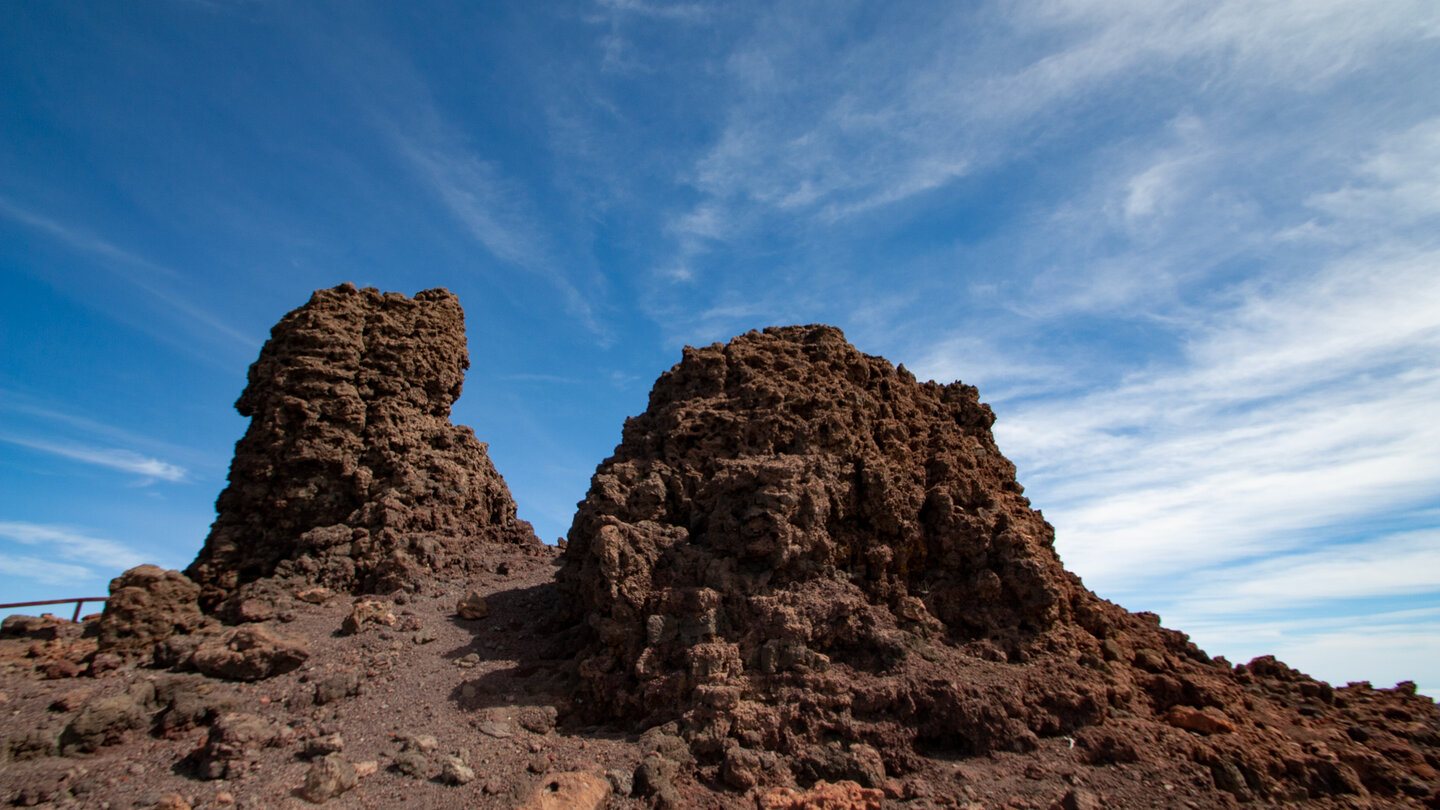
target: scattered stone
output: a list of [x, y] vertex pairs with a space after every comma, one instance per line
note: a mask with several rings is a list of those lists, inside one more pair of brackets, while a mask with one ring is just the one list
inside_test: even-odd
[[474, 620], [488, 617], [488, 606], [482, 595], [477, 591], [471, 590], [457, 603], [456, 612], [461, 619]]
[[242, 623], [251, 623], [268, 621], [276, 617], [275, 605], [267, 600], [255, 598], [247, 598], [239, 601], [233, 613], [235, 619]]
[[463, 760], [455, 756], [446, 756], [443, 761], [439, 778], [443, 783], [456, 786], [467, 784], [475, 779], [475, 772], [465, 764]]
[[402, 773], [415, 778], [427, 778], [430, 768], [429, 759], [425, 752], [418, 750], [406, 749], [395, 755], [393, 762], [395, 768]]
[[329, 601], [334, 596], [334, 592], [330, 589], [322, 586], [316, 586], [301, 590], [295, 594], [296, 598], [309, 604], [322, 605]]
[[314, 690], [314, 702], [318, 705], [323, 705], [335, 702], [347, 697], [357, 696], [361, 693], [363, 684], [360, 674], [353, 670], [345, 670], [328, 676], [316, 682]]
[[0, 621], [0, 638], [24, 638], [42, 641], [57, 640], [61, 634], [59, 619], [49, 614], [39, 617], [17, 614], [13, 614]]
[[520, 802], [515, 810], [600, 810], [606, 806], [612, 791], [611, 783], [604, 774], [591, 771], [578, 771], [552, 774]]
[[190, 755], [199, 775], [203, 779], [234, 779], [246, 773], [262, 749], [276, 743], [280, 736], [277, 728], [264, 718], [249, 713], [227, 713], [218, 718], [211, 727], [205, 745]]
[[304, 783], [299, 790], [300, 796], [308, 801], [318, 804], [338, 796], [355, 787], [359, 777], [355, 767], [338, 754], [331, 754], [313, 761], [306, 775]]
[[353, 764], [358, 778], [364, 778], [373, 775], [378, 772], [378, 761], [374, 760], [367, 760], [359, 762]]
[[439, 746], [438, 740], [435, 736], [427, 734], [418, 734], [401, 736], [402, 750], [408, 751], [412, 750], [421, 752], [427, 754], [435, 752]]
[[1104, 810], [1104, 806], [1097, 795], [1091, 791], [1079, 788], [1075, 788], [1069, 791], [1060, 799], [1051, 805], [1051, 810]]
[[505, 723], [493, 720], [483, 720], [475, 723], [475, 728], [485, 735], [492, 737], [502, 739], [512, 737], [513, 733], [509, 725]]
[[422, 628], [414, 634], [412, 638], [413, 642], [418, 645], [428, 644], [436, 641], [438, 637], [436, 631], [432, 628]]
[[97, 643], [99, 652], [126, 654], [149, 653], [158, 642], [177, 634], [187, 634], [199, 627], [203, 618], [197, 601], [201, 589], [179, 571], [168, 571], [153, 565], [140, 565], [126, 571], [109, 583], [110, 594], [98, 625]]
[[354, 603], [352, 611], [342, 623], [341, 633], [345, 635], [352, 635], [376, 625], [393, 626], [396, 620], [391, 603], [378, 600], [359, 600]]
[[306, 758], [322, 757], [336, 753], [342, 753], [344, 749], [344, 742], [342, 736], [336, 732], [306, 740], [303, 751]]
[[550, 769], [550, 758], [541, 754], [537, 754], [530, 759], [526, 769], [535, 774], [544, 774]]
[[61, 746], [66, 751], [92, 752], [103, 746], [120, 743], [126, 732], [145, 727], [147, 720], [144, 707], [134, 696], [127, 693], [97, 699], [86, 703], [62, 735]]
[[154, 810], [192, 810], [192, 805], [183, 797], [178, 794], [172, 793], [168, 793], [161, 796], [153, 805]]
[[473, 668], [479, 664], [480, 660], [479, 654], [473, 652], [456, 659], [456, 666], [463, 668]]
[[519, 710], [516, 716], [516, 721], [519, 726], [532, 733], [540, 735], [545, 735], [555, 728], [558, 712], [554, 706], [529, 706]]
[[196, 649], [191, 657], [192, 664], [199, 671], [212, 677], [243, 681], [260, 680], [297, 669], [310, 656], [308, 641], [281, 635], [261, 625], [251, 625], [238, 628], [225, 635], [203, 641]]

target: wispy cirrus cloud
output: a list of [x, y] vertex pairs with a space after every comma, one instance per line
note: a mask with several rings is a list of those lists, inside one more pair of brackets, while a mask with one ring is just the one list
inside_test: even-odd
[[126, 449], [90, 447], [71, 443], [58, 443], [8, 436], [0, 436], [0, 441], [96, 466], [142, 476], [147, 481], [160, 480], [176, 483], [184, 481], [188, 478], [188, 471], [183, 467]]
[[22, 207], [0, 195], [0, 214], [52, 237], [74, 251], [102, 259], [104, 267], [113, 275], [140, 290], [160, 303], [168, 310], [224, 338], [231, 343], [250, 349], [258, 348], [259, 344], [253, 337], [235, 329], [218, 316], [191, 301], [171, 288], [181, 277], [180, 273], [118, 246], [77, 226], [60, 222]]
[[126, 545], [117, 541], [92, 536], [82, 530], [67, 526], [10, 521], [0, 521], [0, 539], [11, 541], [26, 546], [43, 548], [51, 560], [57, 558], [74, 562], [114, 569], [126, 569], [142, 563], [144, 559], [140, 553]]
[[84, 566], [60, 563], [48, 558], [41, 558], [25, 555], [14, 555], [0, 552], [0, 573], [10, 578], [32, 580], [41, 584], [51, 586], [73, 586], [96, 576], [95, 572]]

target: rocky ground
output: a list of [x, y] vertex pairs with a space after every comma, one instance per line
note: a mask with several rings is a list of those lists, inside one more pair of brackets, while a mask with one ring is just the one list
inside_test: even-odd
[[[4, 712], [0, 799], [13, 805], [66, 808], [300, 808], [321, 802], [340, 807], [655, 807], [967, 807], [971, 808], [1236, 807], [1243, 798], [1218, 786], [1228, 775], [1196, 760], [1158, 753], [1175, 741], [1158, 739], [1153, 724], [1121, 717], [1079, 736], [1040, 737], [1034, 750], [970, 755], [937, 747], [918, 750], [914, 770], [903, 775], [871, 774], [877, 789], [862, 792], [853, 782], [844, 798], [823, 803], [812, 789], [735, 788], [723, 764], [697, 762], [672, 727], [635, 734], [611, 727], [570, 725], [565, 718], [578, 715], [565, 673], [566, 654], [548, 625], [557, 607], [554, 577], [560, 558], [553, 552], [491, 554], [470, 581], [435, 582], [415, 595], [391, 595], [389, 609], [348, 636], [341, 631], [357, 599], [338, 595], [320, 605], [292, 599], [276, 605], [275, 632], [309, 642], [309, 656], [297, 669], [250, 683], [127, 663], [93, 673], [95, 641], [67, 622], [32, 623], [31, 636], [0, 639], [0, 711]], [[1300, 752], [1320, 752], [1335, 734], [1366, 742], [1380, 761], [1388, 755], [1406, 762], [1414, 795], [1381, 795], [1358, 785], [1356, 792], [1301, 802], [1314, 807], [1436, 807], [1434, 755], [1409, 753], [1417, 740], [1434, 742], [1438, 726], [1427, 698], [1357, 685], [1336, 690], [1294, 674], [1291, 681], [1256, 676], [1249, 687], [1257, 705], [1294, 704], [1294, 718], [1271, 713]], [[486, 616], [461, 619], [456, 607], [471, 589], [483, 596]], [[1211, 735], [1171, 729], [1199, 749]], [[326, 753], [339, 771], [326, 783]], [[1255, 797], [1252, 807], [1289, 803]], [[346, 766], [354, 770], [353, 787], [344, 788]]]

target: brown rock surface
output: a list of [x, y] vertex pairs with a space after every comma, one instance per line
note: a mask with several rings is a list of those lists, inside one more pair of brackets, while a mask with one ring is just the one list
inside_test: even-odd
[[519, 520], [508, 489], [470, 429], [450, 423], [449, 415], [469, 364], [461, 309], [454, 295], [442, 289], [422, 291], [413, 298], [345, 285], [320, 291], [276, 325], [249, 373], [249, 382], [235, 407], [252, 422], [237, 446], [227, 486], [217, 501], [218, 516], [201, 552], [186, 573], [202, 587], [201, 605], [211, 611], [243, 584], [271, 576], [348, 591], [388, 591], [412, 587], [441, 568], [467, 569], [477, 547], [493, 544], [539, 546], [528, 523]]
[[[1401, 763], [1435, 758], [1440, 730], [1433, 702], [1406, 694], [1334, 690], [1265, 659], [1233, 671], [1148, 614], [1132, 614], [1095, 596], [1060, 565], [1049, 524], [1032, 508], [990, 433], [994, 416], [970, 385], [919, 383], [903, 368], [856, 351], [834, 327], [770, 328], [693, 350], [655, 383], [646, 413], [627, 421], [616, 453], [599, 467], [572, 526], [559, 579], [573, 636], [576, 717], [641, 729], [675, 721], [702, 769], [737, 786], [851, 780], [872, 789], [942, 758], [1046, 751], [1063, 739], [1067, 758], [1093, 764], [1167, 762], [1185, 782], [1231, 794], [1230, 800], [1314, 798], [1361, 792], [1404, 799], [1440, 787]], [[1325, 733], [1307, 730], [1342, 701], [1352, 714], [1368, 699], [1425, 715], [1427, 730], [1377, 755], [1330, 725]], [[1022, 780], [1044, 782], [1051, 771], [1034, 762], [1015, 771]], [[748, 751], [779, 753], [773, 768], [757, 768]]]
[[612, 787], [604, 774], [595, 772], [568, 772], [549, 776], [542, 784], [537, 787], [517, 805], [517, 810], [600, 810], [605, 807], [612, 792]]
[[130, 569], [110, 582], [110, 594], [98, 625], [98, 648], [99, 652], [127, 653], [148, 652], [157, 643], [177, 634], [190, 633], [201, 624], [202, 618], [197, 601], [201, 589], [179, 571], [168, 571], [147, 563]]

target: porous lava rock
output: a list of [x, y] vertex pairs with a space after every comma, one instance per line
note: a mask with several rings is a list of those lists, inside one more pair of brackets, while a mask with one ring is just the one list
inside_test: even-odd
[[[673, 723], [701, 764], [738, 786], [850, 781], [872, 790], [940, 758], [1034, 751], [1063, 736], [1079, 760], [1101, 768], [1120, 762], [1160, 763], [1235, 799], [1302, 799], [1354, 793], [1403, 799], [1435, 793], [1440, 719], [1432, 702], [1405, 689], [1331, 688], [1266, 658], [1238, 668], [1207, 656], [1182, 633], [1162, 628], [1154, 614], [1132, 614], [1088, 591], [1059, 561], [1052, 528], [1030, 504], [990, 433], [995, 416], [968, 384], [920, 383], [903, 367], [858, 351], [832, 326], [792, 326], [753, 331], [724, 344], [692, 349], [655, 383], [646, 412], [627, 421], [616, 453], [600, 465], [572, 525], [557, 582], [567, 608], [559, 621], [574, 656], [572, 718], [645, 729]], [[1412, 733], [1391, 735], [1388, 748], [1365, 747], [1344, 731], [1357, 717], [1396, 712], [1423, 720]], [[746, 751], [778, 753], [769, 768]]]
[[540, 547], [529, 524], [517, 518], [514, 500], [471, 429], [450, 423], [450, 408], [459, 395], [469, 362], [461, 306], [454, 295], [438, 287], [410, 297], [347, 284], [315, 292], [308, 303], [284, 316], [250, 368], [248, 383], [235, 408], [252, 421], [236, 448], [227, 486], [217, 499], [217, 517], [198, 557], [185, 572], [202, 587], [201, 605], [210, 612], [245, 584], [267, 578], [293, 585], [308, 583], [348, 592], [387, 592], [416, 586], [440, 568], [468, 569], [476, 548], [489, 544]]
[[110, 594], [98, 624], [97, 650], [102, 653], [132, 654], [149, 652], [156, 644], [176, 634], [190, 633], [200, 626], [203, 619], [198, 603], [200, 588], [179, 571], [163, 569], [154, 565], [145, 564], [129, 569], [110, 582]]

